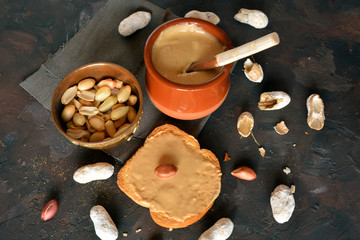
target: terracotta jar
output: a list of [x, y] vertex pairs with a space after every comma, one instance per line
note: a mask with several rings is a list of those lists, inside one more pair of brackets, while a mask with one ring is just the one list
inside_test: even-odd
[[180, 24], [193, 24], [203, 29], [204, 31], [218, 39], [218, 41], [224, 45], [226, 50], [233, 48], [231, 41], [223, 30], [209, 22], [203, 20], [191, 18], [182, 18], [169, 21], [161, 25], [153, 31], [147, 40], [144, 51], [144, 59], [146, 67], [146, 73], [145, 80], [147, 92], [153, 104], [161, 111], [165, 114], [171, 117], [184, 120], [190, 120], [202, 118], [212, 113], [224, 102], [230, 87], [230, 73], [234, 64], [229, 64], [223, 67], [217, 76], [210, 80], [204, 83], [196, 85], [186, 85], [175, 83], [163, 77], [155, 68], [152, 61], [152, 49], [155, 42], [161, 32], [170, 27]]

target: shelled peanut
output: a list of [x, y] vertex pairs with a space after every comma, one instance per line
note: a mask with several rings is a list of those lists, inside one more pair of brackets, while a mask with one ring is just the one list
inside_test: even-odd
[[138, 101], [137, 95], [132, 91], [131, 86], [119, 80], [110, 78], [102, 79], [97, 83], [95, 79], [91, 78], [85, 78], [76, 85], [72, 86], [65, 91], [61, 99], [61, 103], [65, 106], [62, 112], [61, 117], [66, 126], [66, 134], [72, 138], [87, 142], [97, 142], [105, 139], [117, 137], [135, 120], [137, 114], [136, 105]]

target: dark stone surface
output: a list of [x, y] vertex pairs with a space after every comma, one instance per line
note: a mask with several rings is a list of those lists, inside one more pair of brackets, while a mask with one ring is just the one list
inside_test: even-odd
[[[72, 176], [75, 170], [82, 165], [102, 161], [114, 163], [116, 173], [121, 168], [121, 164], [103, 152], [86, 149], [72, 145], [58, 133], [51, 120], [50, 112], [46, 109], [19, 86], [24, 79], [34, 72], [90, 19], [96, 14], [107, 1], [58, 1], [31, 1], [2, 1], [0, 12], [0, 79], [2, 86], [0, 92], [0, 239], [97, 239], [88, 213], [94, 204], [101, 204], [107, 209], [118, 228], [121, 239], [124, 232], [128, 233], [127, 239], [196, 239], [220, 217], [230, 217], [236, 225], [230, 239], [358, 239], [360, 228], [359, 218], [360, 206], [360, 143], [359, 97], [360, 55], [360, 1], [354, 1], [204, 1], [156, 0], [150, 1], [180, 16], [193, 9], [216, 12], [221, 19], [219, 26], [227, 32], [235, 45], [240, 45], [273, 31], [278, 32], [281, 42], [279, 46], [255, 55], [255, 60], [263, 66], [265, 77], [260, 85], [247, 80], [242, 71], [242, 60], [237, 64], [232, 75], [232, 85], [226, 101], [209, 119], [198, 139], [202, 147], [212, 150], [220, 160], [223, 173], [221, 194], [210, 211], [200, 221], [185, 229], [169, 231], [156, 225], [150, 218], [148, 210], [137, 205], [117, 188], [115, 175], [108, 180], [81, 185], [73, 181]], [[296, 186], [294, 214], [288, 223], [279, 224], [273, 219], [269, 202], [270, 193], [279, 183]], [[306, 98], [312, 93], [319, 93], [325, 104], [326, 119], [324, 128], [320, 131], [311, 130], [306, 123]], [[286, 108], [271, 112], [260, 111], [256, 106], [261, 91], [282, 90], [290, 94], [292, 101]], [[259, 30], [235, 21], [232, 16], [242, 7], [262, 10], [268, 15], [270, 22], [267, 28]], [[254, 135], [267, 151], [266, 157], [262, 159], [252, 138], [240, 138], [235, 126], [239, 114], [244, 111], [252, 112], [255, 119]], [[242, 181], [231, 176], [230, 171], [241, 165], [251, 166], [257, 173], [259, 178], [251, 182]], [[59, 200], [59, 210], [53, 219], [45, 223], [39, 218], [42, 208], [52, 197]], [[273, 126], [283, 119], [291, 131], [282, 137], [274, 132]], [[281, 170], [286, 166], [290, 167], [292, 173], [286, 176]], [[227, 162], [222, 161], [225, 152], [229, 153], [231, 160]], [[141, 227], [141, 233], [134, 232]]]

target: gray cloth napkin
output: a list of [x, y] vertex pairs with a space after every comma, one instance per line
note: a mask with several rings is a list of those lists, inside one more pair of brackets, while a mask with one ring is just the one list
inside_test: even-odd
[[[57, 86], [63, 78], [75, 69], [86, 64], [96, 62], [110, 62], [118, 64], [124, 67], [134, 74], [138, 80], [142, 88], [144, 95], [143, 117], [138, 130], [130, 141], [126, 141], [113, 148], [104, 151], [117, 159], [123, 163], [142, 145], [147, 135], [156, 127], [166, 123], [173, 124], [196, 138], [207, 121], [208, 117], [197, 120], [187, 121], [183, 121], [171, 118], [158, 111], [151, 102], [146, 92], [144, 79], [145, 73], [145, 67], [143, 59], [143, 53], [145, 42], [152, 31], [158, 26], [164, 22], [177, 17], [176, 15], [153, 4], [142, 0], [109, 0], [96, 16], [95, 16], [54, 55], [50, 58], [33, 74], [20, 84], [20, 85], [46, 108], [50, 111], [52, 96]], [[153, 15], [149, 25], [128, 37], [123, 37], [119, 34], [117, 29], [120, 21], [135, 12], [140, 10], [149, 12]]]

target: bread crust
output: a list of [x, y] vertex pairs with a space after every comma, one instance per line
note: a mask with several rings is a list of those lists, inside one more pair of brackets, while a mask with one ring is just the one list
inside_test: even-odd
[[[150, 207], [150, 203], [141, 200], [141, 198], [135, 194], [128, 188], [127, 183], [129, 166], [136, 155], [143, 147], [142, 145], [137, 151], [125, 164], [120, 170], [118, 174], [117, 184], [121, 190], [135, 202], [140, 205], [144, 207], [150, 208], [150, 214], [153, 220], [159, 225], [163, 227], [170, 228], [183, 228], [188, 226], [194, 223], [203, 217], [212, 206], [213, 202], [205, 209], [197, 215], [189, 217], [183, 221], [179, 221], [166, 216], [160, 212], [153, 212]], [[150, 133], [145, 141], [144, 145], [149, 141], [153, 139], [161, 136], [162, 134], [169, 133], [173, 134], [182, 138], [188, 147], [200, 150], [202, 156], [214, 164], [218, 169], [221, 172], [220, 164], [217, 158], [210, 150], [204, 149], [200, 149], [200, 146], [197, 140], [192, 136], [181, 130], [175, 126], [169, 124], [165, 124], [156, 128]], [[218, 192], [220, 193], [221, 183], [220, 183]], [[221, 178], [221, 175], [218, 177]]]

